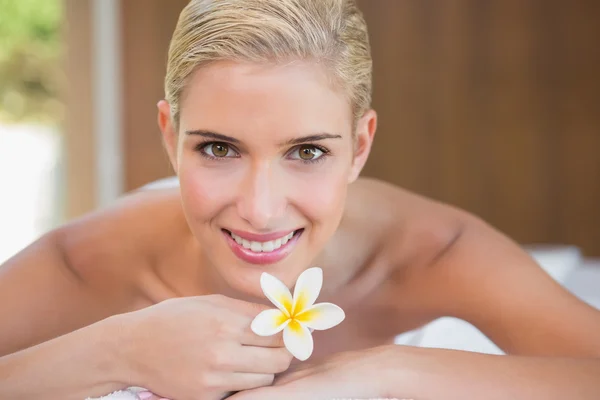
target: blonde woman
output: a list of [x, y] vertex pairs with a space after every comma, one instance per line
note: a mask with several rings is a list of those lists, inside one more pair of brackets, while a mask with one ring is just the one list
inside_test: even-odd
[[[0, 268], [0, 399], [78, 399], [97, 396], [128, 386], [142, 386], [160, 396], [178, 400], [216, 400], [232, 393], [233, 400], [362, 398], [383, 397], [430, 399], [597, 399], [600, 395], [600, 313], [578, 300], [547, 276], [519, 246], [475, 216], [379, 181], [359, 178], [374, 139], [377, 118], [371, 107], [371, 59], [365, 23], [353, 0], [192, 0], [182, 13], [171, 42], [165, 86], [166, 98], [158, 103], [158, 120], [167, 151], [179, 181], [178, 188], [137, 191], [108, 209], [96, 212], [45, 235]], [[250, 331], [250, 323], [260, 311], [272, 307], [260, 290], [261, 272], [267, 272], [291, 287], [304, 269], [321, 266], [325, 278], [319, 301], [333, 302], [343, 308], [347, 318], [334, 329], [314, 332], [314, 354], [303, 365], [284, 348], [281, 334], [261, 337]], [[454, 316], [473, 323], [509, 355], [501, 356], [393, 345], [394, 336], [421, 326], [440, 316]]]

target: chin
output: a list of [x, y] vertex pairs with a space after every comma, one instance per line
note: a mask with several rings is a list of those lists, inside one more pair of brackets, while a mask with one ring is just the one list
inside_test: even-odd
[[[276, 263], [270, 264], [251, 264], [238, 258], [230, 252], [230, 256], [226, 257], [220, 257], [218, 264], [213, 264], [221, 277], [230, 288], [245, 295], [261, 299], [265, 297], [260, 286], [260, 278], [262, 273], [266, 272], [274, 276], [280, 280], [291, 290], [295, 283], [298, 276], [306, 269], [310, 267], [310, 259], [298, 256], [308, 252], [298, 249], [298, 254], [293, 253], [289, 254], [286, 258]], [[224, 264], [223, 260], [227, 260]]]

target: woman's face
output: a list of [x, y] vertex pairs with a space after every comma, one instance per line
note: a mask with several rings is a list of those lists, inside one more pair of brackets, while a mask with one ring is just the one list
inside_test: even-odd
[[169, 119], [169, 105], [163, 101], [159, 105], [159, 120], [171, 159], [180, 181], [183, 208], [190, 227], [210, 265], [235, 289], [254, 295], [260, 294], [259, 279], [261, 272], [267, 271], [291, 285], [302, 271], [310, 266], [336, 229], [342, 216], [348, 184], [357, 177], [366, 159], [374, 130], [374, 113], [359, 123], [358, 138], [353, 138], [351, 108], [346, 96], [331, 85], [325, 72], [315, 64], [299, 62], [282, 65], [264, 65], [229, 62], [220, 62], [197, 70], [190, 80], [181, 101], [179, 130], [175, 133]]

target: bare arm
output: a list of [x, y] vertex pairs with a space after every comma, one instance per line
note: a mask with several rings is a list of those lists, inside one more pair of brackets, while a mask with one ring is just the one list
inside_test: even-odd
[[128, 374], [122, 372], [123, 362], [118, 362], [120, 350], [118, 332], [120, 331], [118, 318], [113, 317], [51, 340], [5, 356], [0, 357], [0, 399], [16, 399], [81, 400], [89, 396], [98, 397], [127, 386], [121, 379]]
[[114, 321], [118, 317], [107, 317], [140, 308], [140, 294], [134, 283], [142, 261], [137, 254], [144, 251], [144, 245], [136, 242], [141, 235], [131, 234], [131, 229], [140, 229], [146, 211], [139, 213], [131, 212], [143, 208], [135, 199], [121, 202], [111, 209], [93, 214], [48, 233], [0, 266], [0, 366], [0, 398], [61, 398], [84, 398], [88, 395], [107, 393], [118, 386], [115, 367], [123, 366], [122, 357], [116, 357], [114, 342], [120, 328]]
[[424, 270], [421, 280], [422, 295], [433, 301], [440, 314], [453, 316], [466, 320], [477, 327], [508, 354], [577, 357], [600, 357], [600, 312], [581, 301], [548, 276], [524, 250], [505, 236], [482, 221], [467, 214], [459, 213], [460, 222], [456, 237]]
[[[461, 210], [409, 193], [398, 190], [394, 196], [399, 214], [395, 216], [400, 229], [395, 236], [403, 239], [393, 245], [395, 261], [400, 267], [395, 278], [400, 283], [396, 293], [402, 293], [402, 304], [398, 304], [399, 315], [421, 315], [424, 322], [443, 316], [452, 316], [468, 321], [478, 328], [509, 355], [495, 356], [474, 353], [434, 349], [415, 349], [413, 362], [399, 347], [392, 348], [391, 371], [408, 370], [411, 377], [419, 376], [423, 379], [401, 380], [403, 374], [395, 372], [387, 382], [387, 395], [393, 397], [397, 395], [430, 398], [506, 398], [525, 399], [598, 398], [600, 392], [600, 312], [577, 298], [555, 281], [515, 242], [480, 219]], [[405, 392], [408, 385], [415, 389], [410, 393]]]
[[473, 324], [508, 354], [539, 356], [600, 357], [600, 312], [577, 298], [549, 276], [522, 247], [481, 219], [465, 211], [389, 185], [371, 183], [378, 195], [376, 208], [384, 210], [392, 222], [385, 248], [385, 255], [395, 268], [390, 281], [395, 282], [394, 295], [388, 300], [396, 305], [398, 318], [404, 318], [408, 315], [426, 322], [442, 316], [456, 317]]
[[[94, 252], [78, 248], [77, 244], [73, 245], [74, 249], [67, 250], [65, 244], [71, 239], [86, 241], [80, 237], [84, 229], [98, 229], [92, 224], [79, 223], [48, 233], [12, 258], [0, 267], [0, 319], [3, 323], [3, 327], [0, 331], [0, 356], [14, 352], [56, 337], [123, 311], [124, 297], [123, 284], [115, 280], [112, 284], [113, 290], [109, 290], [110, 286], [109, 280], [114, 277], [108, 264], [104, 270], [96, 269], [94, 281], [89, 280], [90, 273], [85, 269], [98, 264], [82, 260], [81, 265], [74, 265], [69, 261], [74, 257], [85, 258], [80, 255], [88, 252], [91, 258], [95, 257]], [[102, 241], [97, 241], [95, 246], [102, 247]]]
[[[441, 399], [485, 398], [490, 399], [560, 399], [565, 398], [596, 399], [600, 394], [600, 312], [577, 298], [546, 274], [523, 249], [503, 234], [476, 217], [457, 209], [424, 200], [417, 208], [423, 213], [420, 218], [413, 213], [407, 234], [418, 232], [430, 232], [428, 236], [438, 238], [438, 246], [430, 246], [419, 251], [397, 253], [400, 261], [418, 260], [401, 278], [403, 295], [412, 299], [408, 307], [429, 317], [454, 316], [472, 323], [509, 355], [496, 356], [467, 352], [433, 349], [404, 349], [397, 347], [390, 350], [395, 356], [390, 358], [390, 378], [386, 380], [385, 394], [392, 397], [397, 395]], [[408, 372], [408, 380], [402, 379], [401, 369]], [[438, 247], [438, 251], [428, 254], [425, 250]]]
[[[104, 290], [115, 275], [108, 264], [105, 269], [97, 269], [93, 275], [89, 269], [99, 265], [92, 262], [84, 262], [87, 253], [94, 260], [97, 256], [96, 252], [86, 250], [85, 245], [89, 241], [84, 232], [90, 230], [102, 234], [102, 229], [94, 224], [93, 218], [63, 227], [45, 235], [12, 258], [0, 267], [0, 320], [2, 324], [0, 331], [0, 399], [83, 399], [90, 395], [103, 395], [124, 386], [116, 380], [126, 375], [117, 373], [117, 369], [124, 364], [117, 358], [116, 344], [120, 328], [115, 317], [104, 319], [123, 310], [126, 303], [119, 282], [113, 282], [114, 292]], [[82, 262], [78, 266], [71, 263], [74, 259]], [[94, 241], [98, 247], [102, 247], [101, 241]]]
[[138, 193], [125, 197], [109, 208], [85, 216], [45, 235], [0, 266], [0, 319], [4, 327], [0, 331], [0, 356], [37, 344], [113, 315], [141, 308], [153, 304], [142, 291], [142, 279], [159, 244], [173, 245], [163, 237], [180, 238], [171, 231], [180, 222], [173, 222], [177, 213], [176, 192], [154, 191], [150, 193]]
[[[460, 351], [433, 349], [406, 349], [400, 346], [389, 346], [388, 364], [379, 371], [386, 377], [383, 392], [385, 397], [403, 397], [448, 400], [478, 399], [497, 400], [513, 399], [518, 400], [556, 400], [569, 399], [592, 400], [597, 399], [600, 394], [600, 359], [553, 358], [526, 356], [499, 356]], [[382, 368], [381, 364], [373, 368]]]
[[292, 372], [280, 375], [272, 386], [241, 392], [233, 396], [231, 400], [276, 400], [284, 398], [288, 400], [350, 398], [376, 398], [450, 400], [481, 399], [492, 400], [560, 400], [565, 399], [596, 400], [600, 392], [600, 359], [555, 358], [527, 356], [500, 356], [461, 351], [393, 345], [385, 345], [364, 350], [339, 353], [317, 363], [304, 364]]
[[84, 284], [66, 262], [64, 253], [59, 244], [59, 232], [52, 232], [47, 234], [8, 261], [0, 267], [0, 291], [2, 298], [0, 302], [0, 318], [3, 322], [3, 328], [0, 332], [0, 355], [6, 355], [39, 343], [75, 329], [98, 318], [100, 311], [93, 301]]

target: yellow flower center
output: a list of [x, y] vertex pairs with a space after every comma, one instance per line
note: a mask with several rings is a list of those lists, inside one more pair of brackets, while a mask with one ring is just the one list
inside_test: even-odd
[[277, 322], [278, 325], [290, 320], [288, 326], [294, 331], [301, 330], [300, 323], [305, 323], [310, 321], [315, 318], [317, 314], [317, 310], [306, 310], [307, 298], [309, 297], [304, 293], [300, 293], [297, 298], [295, 305], [286, 298], [282, 296], [279, 300], [288, 313], [289, 317], [282, 313]]

